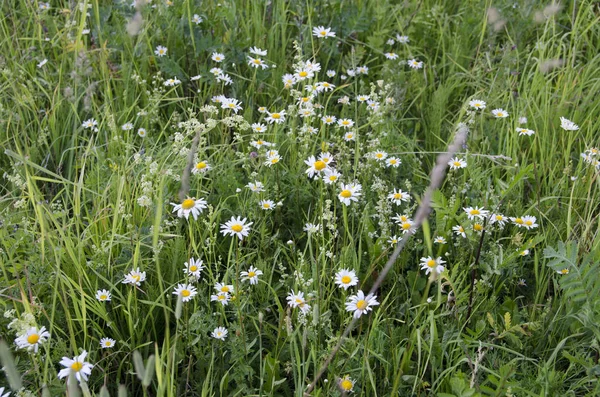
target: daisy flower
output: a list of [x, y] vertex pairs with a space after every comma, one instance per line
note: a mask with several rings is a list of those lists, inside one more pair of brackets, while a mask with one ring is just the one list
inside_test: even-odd
[[353, 126], [354, 125], [354, 121], [350, 119], [341, 119], [337, 121], [337, 124], [341, 127], [345, 128], [349, 128]]
[[557, 273], [562, 275], [566, 275], [569, 274], [569, 270], [568, 268], [564, 268], [560, 270], [557, 270]]
[[360, 66], [356, 68], [356, 71], [357, 73], [367, 75], [369, 70], [370, 69], [366, 66]]
[[189, 197], [180, 204], [170, 203], [174, 207], [172, 212], [177, 212], [177, 215], [179, 218], [184, 217], [188, 219], [191, 212], [194, 220], [197, 220], [199, 214], [207, 207], [207, 202], [202, 199], [189, 198]]
[[216, 52], [213, 52], [211, 56], [211, 59], [216, 62], [220, 62], [224, 61], [225, 57], [224, 54]]
[[393, 204], [400, 205], [403, 201], [407, 202], [411, 200], [410, 194], [399, 189], [394, 188], [393, 192], [388, 195], [388, 199], [395, 203]]
[[190, 258], [189, 261], [185, 262], [184, 265], [185, 266], [183, 270], [184, 274], [199, 279], [201, 275], [201, 273], [204, 268], [203, 261], [199, 259]]
[[239, 110], [242, 110], [242, 107], [240, 106], [241, 102], [236, 99], [232, 98], [226, 98], [221, 104], [221, 108], [224, 109], [229, 109], [233, 111], [237, 114]]
[[231, 298], [230, 294], [226, 292], [220, 292], [215, 295], [211, 295], [211, 301], [216, 301], [220, 303], [224, 306], [228, 305], [228, 303]]
[[440, 256], [435, 259], [431, 257], [422, 257], [420, 260], [421, 270], [426, 270], [426, 275], [432, 272], [437, 273], [441, 273], [446, 269], [443, 265], [445, 262]]
[[522, 219], [523, 223], [522, 226], [529, 230], [530, 229], [537, 228], [538, 226], [538, 224], [536, 222], [537, 217], [525, 215], [527, 216], [523, 216]]
[[86, 129], [92, 129], [98, 125], [96, 124], [98, 124], [96, 120], [92, 118], [92, 119], [85, 120], [82, 124], [82, 127]]
[[409, 42], [410, 41], [408, 36], [405, 36], [397, 34], [396, 37], [397, 41], [400, 43], [405, 44]]
[[172, 87], [177, 85], [181, 83], [181, 81], [176, 77], [172, 77], [174, 78], [167, 79], [164, 83], [165, 86]]
[[275, 123], [279, 124], [284, 122], [286, 117], [286, 113], [285, 110], [283, 110], [279, 112], [272, 112], [274, 113], [267, 112], [268, 116], [264, 119], [271, 124]]
[[273, 150], [268, 153], [265, 161], [264, 164], [265, 165], [269, 167], [280, 162], [281, 158], [281, 157], [277, 151]]
[[476, 100], [472, 100], [469, 102], [469, 106], [473, 108], [478, 110], [482, 110], [486, 108], [486, 102], [485, 102], [481, 100], [478, 100], [474, 99]]
[[497, 118], [505, 118], [509, 116], [508, 112], [500, 108], [492, 110], [492, 114]]
[[114, 347], [114, 346], [116, 342], [115, 340], [107, 337], [100, 339], [100, 347], [104, 349], [110, 348]]
[[216, 327], [211, 334], [212, 337], [219, 340], [224, 341], [226, 338], [228, 334], [228, 330], [224, 327]]
[[263, 273], [263, 272], [255, 267], [254, 266], [250, 266], [250, 268], [246, 271], [244, 271], [240, 272], [240, 276], [242, 281], [249, 281], [251, 285], [254, 285], [258, 283], [258, 277], [264, 274]]
[[439, 244], [445, 244], [447, 243], [446, 239], [442, 236], [436, 236], [434, 240], [434, 243]]
[[326, 75], [330, 78], [334, 77], [336, 75], [336, 71], [332, 70], [327, 70]]
[[136, 270], [131, 270], [130, 273], [126, 275], [124, 281], [121, 283], [136, 285], [136, 286], [140, 286], [143, 281], [145, 281], [146, 277], [146, 272], [140, 272], [139, 266]]
[[415, 59], [411, 59], [407, 61], [407, 62], [410, 67], [414, 69], [419, 69], [423, 68], [423, 63], [422, 61], [418, 61]]
[[350, 287], [358, 284], [358, 278], [353, 270], [342, 269], [336, 273], [334, 277], [335, 283], [337, 285], [341, 288], [344, 288], [346, 291]]
[[387, 242], [391, 245], [393, 246], [397, 244], [401, 239], [402, 238], [398, 238], [395, 234], [394, 236], [390, 237]]
[[464, 238], [468, 237], [466, 235], [465, 229], [460, 225], [456, 225], [452, 227], [453, 232], [457, 235], [459, 235]]
[[306, 161], [305, 159], [304, 163], [310, 167], [305, 171], [309, 178], [314, 178], [316, 174], [318, 176], [328, 168], [328, 166], [326, 162], [320, 159], [318, 161], [314, 156], [310, 156]]
[[401, 164], [401, 160], [399, 158], [393, 157], [389, 157], [391, 158], [386, 159], [385, 164], [386, 162], [386, 167], [392, 167], [397, 168]]
[[20, 350], [25, 348], [29, 351], [33, 351], [37, 354], [39, 346], [47, 340], [50, 336], [49, 332], [47, 332], [45, 326], [40, 327], [42, 328], [32, 327], [28, 329], [21, 335], [15, 339], [15, 343]]
[[398, 54], [391, 52], [389, 52], [384, 54], [385, 57], [390, 60], [395, 60], [399, 58]]
[[339, 380], [338, 385], [340, 389], [341, 389], [343, 393], [349, 393], [353, 391], [353, 389], [355, 382], [349, 375], [345, 376]]
[[57, 374], [60, 379], [67, 377], [71, 374], [75, 375], [76, 378], [80, 383], [82, 380], [87, 381], [93, 367], [93, 365], [85, 361], [85, 357], [88, 355], [87, 351], [83, 351], [80, 355], [73, 358], [73, 359], [64, 356], [60, 362], [60, 364], [65, 367]]
[[258, 58], [254, 58], [250, 56], [248, 56], [248, 58], [247, 62], [249, 66], [256, 68], [262, 68], [263, 70], [268, 68], [269, 67], [262, 59]]
[[309, 235], [312, 234], [317, 233], [321, 230], [320, 225], [316, 225], [311, 223], [306, 223], [303, 229], [303, 230], [309, 234]]
[[492, 225], [497, 223], [500, 227], [502, 227], [508, 222], [508, 218], [507, 217], [503, 215], [498, 213], [499, 214], [492, 214], [492, 216], [490, 218], [490, 224], [492, 224]]
[[145, 128], [139, 128], [137, 132], [140, 137], [144, 138], [147, 134], [147, 132]]
[[347, 310], [345, 311], [354, 312], [353, 317], [358, 318], [362, 315], [372, 310], [372, 306], [380, 305], [379, 303], [374, 295], [370, 294], [365, 296], [362, 290], [359, 290], [356, 295], [351, 296], [345, 304]]
[[332, 31], [331, 32], [331, 28], [326, 28], [323, 26], [318, 26], [314, 28], [313, 29], [313, 35], [319, 38], [323, 38], [336, 37], [336, 33]]
[[203, 21], [202, 17], [197, 14], [194, 14], [192, 20], [192, 22], [198, 25]]
[[264, 186], [262, 182], [256, 181], [255, 182], [251, 182], [246, 185], [246, 187], [250, 189], [252, 192], [256, 193], [263, 192], [264, 190]]
[[321, 119], [324, 124], [329, 125], [335, 123], [337, 119], [335, 116], [327, 115], [325, 117], [324, 115]]
[[95, 297], [98, 301], [103, 302], [112, 300], [111, 299], [111, 294], [108, 290], [104, 289], [97, 291]]
[[250, 231], [250, 227], [254, 222], [247, 222], [247, 218], [235, 217], [232, 216], [230, 220], [221, 225], [221, 233], [225, 236], [229, 235], [233, 237], [236, 235], [241, 240], [248, 235]]
[[377, 151], [372, 154], [372, 156], [373, 158], [379, 161], [382, 161], [386, 159], [388, 155], [386, 152], [382, 151]]
[[310, 305], [306, 303], [303, 292], [294, 293], [293, 289], [288, 295], [286, 298], [290, 307], [294, 308], [298, 307], [301, 311], [304, 315], [305, 314], [310, 311], [311, 306]]
[[173, 293], [173, 294], [178, 296], [182, 298], [182, 302], [187, 302], [191, 300], [196, 294], [197, 296], [197, 289], [193, 286], [190, 284], [178, 284]]
[[168, 50], [166, 47], [162, 46], [158, 45], [160, 46], [157, 46], [154, 52], [158, 57], [162, 57], [166, 55]]
[[338, 196], [341, 202], [347, 206], [351, 204], [352, 201], [358, 201], [358, 197], [361, 195], [361, 191], [362, 187], [360, 184], [348, 184], [346, 185], [342, 183], [340, 189], [341, 190]]
[[285, 88], [289, 88], [291, 87], [296, 83], [296, 79], [294, 75], [290, 74], [284, 74], [282, 77], [282, 81], [284, 85]]
[[267, 50], [263, 50], [257, 47], [251, 47], [249, 50], [250, 53], [255, 55], [262, 56], [266, 56], [267, 54]]
[[[263, 133], [267, 131], [267, 127], [265, 124], [259, 123], [253, 123], [251, 126], [252, 130], [257, 133]], [[257, 147], [252, 141], [251, 145], [257, 148], [257, 149], [261, 147], [264, 143], [261, 142]]]
[[260, 208], [264, 210], [273, 210], [275, 206], [275, 203], [271, 200], [261, 200], [259, 203]]
[[467, 166], [467, 162], [463, 159], [462, 159], [455, 157], [448, 162], [449, 167], [453, 170], [457, 169], [464, 168]]
[[563, 117], [560, 117], [561, 124], [561, 128], [562, 128], [566, 131], [574, 131], [579, 129], [579, 126], [571, 121]]
[[535, 132], [535, 131], [525, 128], [517, 127], [515, 131], [519, 133], [519, 136], [525, 135], [530, 136], [536, 133]]
[[134, 127], [133, 123], [130, 122], [123, 124], [122, 127], [121, 127], [123, 131], [128, 131], [133, 129]]
[[341, 178], [342, 174], [337, 171], [337, 170], [330, 168], [324, 170], [323, 175], [323, 181], [327, 184], [334, 184]]
[[462, 208], [467, 215], [469, 220], [473, 220], [473, 219], [477, 218], [482, 220], [488, 215], [489, 211], [483, 209], [483, 207], [464, 207], [466, 208]]
[[209, 163], [205, 161], [201, 161], [197, 163], [196, 164], [192, 169], [192, 173], [197, 174], [201, 173], [205, 173], [211, 169], [212, 168]]
[[346, 133], [344, 136], [344, 140], [348, 142], [350, 141], [354, 141], [355, 139], [355, 133], [351, 131], [351, 132]]

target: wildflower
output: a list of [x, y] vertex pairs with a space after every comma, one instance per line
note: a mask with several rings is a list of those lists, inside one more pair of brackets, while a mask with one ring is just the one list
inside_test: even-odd
[[232, 216], [230, 220], [221, 225], [221, 232], [224, 236], [228, 235], [232, 236], [236, 235], [241, 240], [248, 235], [250, 231], [250, 226], [254, 223], [252, 222], [246, 223], [247, 218], [235, 217]]
[[348, 142], [350, 141], [354, 141], [355, 139], [355, 133], [351, 131], [351, 132], [346, 133], [344, 136], [344, 140]]
[[384, 54], [385, 57], [390, 60], [395, 60], [399, 57], [396, 53], [390, 52], [389, 52]]
[[330, 78], [334, 77], [336, 74], [337, 73], [333, 70], [327, 70], [326, 75]]
[[139, 128], [137, 132], [140, 137], [144, 138], [147, 134], [147, 132], [145, 128]]
[[91, 129], [97, 126], [98, 123], [97, 122], [95, 119], [91, 118], [91, 119], [86, 120], [82, 123], [82, 127], [86, 129]]
[[[253, 123], [251, 126], [251, 127], [253, 131], [258, 133], [262, 133], [267, 131], [267, 127], [265, 124], [259, 123]], [[251, 143], [251, 145], [257, 148], [257, 149], [265, 143], [261, 142], [258, 147], [255, 144]], [[269, 145], [266, 146], [270, 146], [270, 143]]]
[[361, 194], [362, 185], [358, 184], [350, 184], [346, 185], [342, 183], [341, 186], [341, 190], [338, 196], [341, 202], [347, 206], [353, 201], [357, 202], [359, 197]]
[[336, 170], [331, 168], [328, 168], [323, 171], [323, 181], [327, 184], [333, 184], [338, 181], [342, 174], [340, 173]]
[[411, 59], [407, 61], [407, 62], [410, 67], [414, 69], [419, 69], [423, 68], [423, 63], [422, 61], [418, 61], [415, 59]]
[[302, 313], [305, 314], [310, 311], [310, 305], [306, 303], [303, 292], [294, 293], [294, 290], [292, 290], [285, 299], [288, 301], [288, 305], [292, 307], [293, 308], [299, 307]]
[[48, 2], [40, 2], [39, 5], [39, 10], [41, 11], [45, 11], [50, 9], [50, 3]]
[[225, 57], [222, 53], [214, 52], [213, 52], [211, 56], [211, 59], [216, 62], [222, 62], [225, 58]]
[[189, 198], [188, 196], [181, 204], [169, 203], [174, 207], [172, 212], [177, 212], [177, 215], [179, 218], [184, 217], [188, 219], [191, 212], [194, 220], [197, 220], [199, 214], [207, 207], [207, 202], [202, 199]]
[[264, 164], [269, 167], [270, 167], [275, 164], [276, 164], [281, 160], [281, 156], [279, 154], [276, 150], [269, 151], [267, 155], [266, 160]]
[[463, 208], [463, 209], [465, 213], [466, 213], [469, 220], [473, 220], [474, 218], [483, 219], [486, 217], [489, 212], [489, 211], [483, 209], [483, 207], [467, 207]]
[[221, 103], [221, 108], [225, 109], [229, 109], [233, 111], [237, 114], [239, 110], [242, 110], [242, 107], [240, 106], [241, 102], [236, 99], [232, 98], [227, 98]]
[[284, 74], [282, 77], [282, 81], [284, 85], [285, 88], [289, 88], [293, 86], [296, 82], [296, 78], [294, 75], [290, 74]]
[[172, 77], [174, 78], [167, 79], [164, 83], [165, 86], [172, 87], [177, 85], [181, 83], [181, 81], [176, 77]]
[[526, 124], [528, 120], [527, 117], [519, 117], [518, 122], [518, 123], [522, 125], [522, 124]]
[[569, 274], [569, 270], [568, 268], [564, 268], [562, 269], [557, 271], [558, 274], [565, 275]]
[[394, 236], [390, 237], [387, 242], [391, 245], [393, 246], [397, 244], [401, 239], [402, 238], [398, 238], [395, 234]]
[[206, 161], [199, 161], [201, 162], [197, 162], [195, 166], [192, 169], [192, 173], [196, 174], [201, 173], [205, 173], [211, 169], [212, 168], [210, 164]]
[[386, 159], [388, 155], [386, 152], [381, 151], [377, 151], [372, 154], [372, 156], [373, 158], [379, 161], [382, 161]]
[[393, 157], [389, 157], [391, 158], [386, 159], [386, 167], [391, 167], [398, 168], [401, 163], [401, 161], [399, 158]]
[[467, 237], [464, 228], [460, 225], [456, 225], [452, 227], [452, 229], [456, 235], [459, 235], [465, 238]]
[[275, 206], [275, 203], [271, 200], [261, 200], [259, 203], [260, 208], [261, 208], [264, 210], [273, 210]]
[[421, 270], [426, 270], [426, 275], [432, 272], [437, 273], [442, 273], [446, 268], [442, 265], [446, 262], [440, 257], [434, 259], [431, 257], [422, 257], [420, 260]]
[[343, 105], [348, 105], [350, 102], [350, 98], [348, 96], [344, 96], [338, 99], [338, 103], [339, 103]]
[[202, 76], [200, 75], [197, 75], [193, 76], [189, 79], [192, 81], [196, 81], [202, 78]]
[[357, 73], [367, 75], [369, 70], [370, 69], [366, 66], [360, 66], [356, 68], [356, 71]]
[[202, 17], [197, 14], [194, 14], [192, 20], [196, 25], [198, 25], [203, 21]]
[[398, 34], [397, 33], [396, 38], [399, 43], [406, 44], [410, 41], [408, 36], [402, 36]]
[[355, 381], [347, 375], [340, 379], [338, 384], [343, 393], [349, 393], [353, 391], [353, 386], [354, 388]]
[[221, 81], [222, 82], [226, 85], [231, 85], [233, 82], [229, 75], [225, 74], [221, 74], [217, 76], [217, 81]]
[[314, 76], [314, 72], [310, 68], [306, 68], [306, 66], [302, 66], [295, 69], [295, 72], [293, 76], [295, 81], [300, 81], [313, 78]]
[[197, 296], [197, 289], [193, 286], [190, 284], [178, 284], [173, 293], [173, 294], [178, 296], [182, 298], [182, 302], [187, 302], [191, 300], [196, 294]]
[[508, 222], [508, 218], [505, 216], [501, 214], [492, 214], [492, 215], [490, 218], [490, 224], [494, 224], [498, 223], [499, 226], [502, 227]]
[[321, 82], [317, 83], [317, 92], [322, 92], [322, 91], [326, 92], [331, 91], [335, 88], [335, 85], [328, 82]]
[[303, 230], [307, 232], [309, 235], [314, 233], [318, 233], [320, 231], [320, 227], [321, 226], [310, 223], [308, 223], [304, 226]]
[[354, 125], [354, 121], [350, 119], [341, 119], [337, 122], [339, 126], [345, 128], [349, 128], [353, 126]]
[[346, 311], [354, 312], [353, 317], [358, 318], [362, 315], [372, 310], [372, 306], [380, 305], [379, 303], [374, 295], [370, 294], [365, 296], [362, 290], [359, 290], [356, 295], [351, 296], [345, 304], [346, 308]]
[[265, 120], [271, 124], [275, 123], [279, 124], [284, 122], [286, 117], [286, 113], [285, 110], [281, 110], [283, 111], [273, 113], [267, 112], [268, 116]]
[[530, 136], [536, 133], [535, 132], [535, 131], [529, 129], [518, 127], [515, 129], [517, 130], [515, 131], [519, 133], [519, 136], [525, 135]]
[[104, 349], [110, 348], [114, 347], [114, 346], [116, 342], [115, 340], [107, 337], [100, 339], [100, 347]]
[[255, 55], [262, 56], [266, 56], [267, 54], [267, 50], [263, 50], [257, 47], [251, 47], [249, 50], [249, 52]]
[[212, 68], [209, 70], [215, 77], [219, 75], [223, 74], [223, 70], [221, 68], [215, 67], [216, 68]]
[[262, 59], [258, 58], [254, 58], [250, 56], [248, 56], [248, 60], [247, 62], [249, 66], [256, 68], [262, 68], [263, 70], [268, 68], [269, 67]]
[[478, 223], [474, 223], [473, 226], [473, 230], [476, 232], [482, 232], [484, 228], [482, 224]]
[[522, 251], [518, 254], [521, 256], [528, 256], [530, 254], [530, 250], [528, 249], [526, 249]]
[[37, 354], [39, 346], [47, 340], [50, 336], [49, 331], [48, 333], [43, 325], [41, 328], [33, 327], [29, 328], [21, 335], [15, 339], [15, 343], [19, 349], [25, 348], [29, 351], [33, 351]]
[[199, 279], [201, 275], [202, 270], [204, 269], [203, 262], [201, 259], [198, 259], [190, 258], [189, 261], [185, 262], [184, 265], [185, 266], [183, 270], [184, 274], [191, 276], [197, 279]]
[[257, 193], [265, 191], [264, 190], [264, 184], [258, 181], [254, 181], [256, 182], [251, 182], [246, 185], [246, 187], [250, 189], [252, 192]]
[[126, 123], [121, 127], [123, 131], [128, 131], [134, 128], [133, 124], [129, 122], [127, 123]]
[[467, 166], [467, 162], [463, 159], [462, 159], [455, 157], [448, 162], [450, 169], [457, 169], [464, 168]]
[[408, 202], [411, 198], [409, 194], [410, 193], [404, 192], [400, 189], [398, 189], [394, 188], [393, 192], [388, 195], [388, 199], [395, 203], [393, 204], [399, 205], [404, 201]]
[[325, 116], [324, 116], [320, 119], [324, 122], [322, 123], [329, 125], [335, 123], [337, 119], [335, 116], [327, 115]]
[[313, 28], [313, 35], [317, 37], [322, 38], [336, 37], [336, 33], [332, 31], [331, 32], [331, 28], [326, 28], [323, 26], [320, 26]]
[[475, 109], [480, 110], [482, 110], [486, 108], [486, 102], [485, 102], [481, 100], [471, 100], [468, 105]]
[[95, 297], [98, 301], [103, 302], [112, 300], [111, 299], [111, 294], [108, 290], [104, 289], [102, 290], [98, 290], [96, 293]]
[[447, 243], [446, 239], [442, 236], [436, 236], [434, 240], [434, 243], [439, 244], [445, 244]]
[[522, 278], [520, 278], [517, 283], [518, 286], [526, 287], [527, 286], [526, 284], [526, 280]]
[[379, 109], [379, 102], [371, 100], [367, 100], [367, 109], [372, 110], [370, 111], [375, 111]]
[[341, 288], [344, 288], [346, 291], [350, 287], [358, 284], [358, 278], [353, 270], [342, 269], [336, 273], [334, 277], [335, 283], [337, 285]]
[[328, 167], [327, 163], [325, 161], [321, 160], [317, 160], [314, 156], [310, 156], [306, 161], [305, 159], [305, 164], [309, 166], [309, 168], [305, 171], [309, 178], [314, 178], [315, 175], [321, 175], [321, 173], [325, 171]]
[[522, 226], [529, 230], [530, 229], [537, 228], [538, 226], [537, 222], [536, 224], [536, 218], [537, 217], [525, 215], [527, 216], [523, 216], [522, 219], [523, 223]]
[[561, 124], [561, 128], [562, 128], [566, 131], [574, 131], [579, 129], [579, 126], [571, 121], [563, 117], [560, 117]]
[[411, 233], [415, 230], [413, 228], [414, 224], [414, 221], [405, 215], [398, 215], [393, 218], [397, 224], [399, 224], [401, 229], [404, 235], [405, 234]]
[[492, 110], [492, 114], [497, 118], [505, 118], [509, 116], [508, 112], [500, 108], [498, 109], [496, 109]]
[[216, 327], [211, 334], [212, 337], [219, 340], [224, 341], [228, 334], [228, 330], [224, 327]]
[[215, 295], [211, 295], [211, 301], [216, 301], [222, 304], [222, 306], [226, 306], [231, 298], [231, 296], [226, 292], [220, 292]]
[[264, 274], [263, 273], [263, 272], [255, 267], [254, 266], [250, 266], [250, 268], [246, 271], [241, 271], [240, 276], [242, 281], [249, 281], [251, 285], [254, 285], [258, 283], [258, 277]]
[[154, 52], [158, 57], [162, 57], [166, 55], [168, 50], [166, 47], [162, 46], [158, 45], [160, 46], [157, 46]]
[[74, 374], [78, 381], [81, 382], [82, 380], [87, 381], [88, 377], [91, 373], [93, 365], [85, 361], [85, 357], [88, 355], [87, 351], [83, 351], [79, 356], [76, 356], [72, 359], [64, 356], [60, 362], [60, 364], [65, 367], [57, 374], [60, 379], [67, 377], [71, 374]]
[[140, 272], [139, 267], [135, 270], [131, 270], [129, 274], [126, 275], [124, 281], [121, 283], [136, 285], [136, 286], [140, 286], [143, 281], [145, 281], [146, 277], [146, 272]]
[[367, 95], [360, 95], [356, 97], [356, 100], [359, 102], [365, 102], [369, 100], [369, 96]]

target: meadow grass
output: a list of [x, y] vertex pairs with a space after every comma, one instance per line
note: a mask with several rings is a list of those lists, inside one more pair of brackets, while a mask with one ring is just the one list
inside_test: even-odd
[[[0, 4], [0, 130], [2, 179], [0, 183], [0, 356], [4, 370], [0, 383], [10, 395], [187, 396], [325, 396], [336, 395], [495, 396], [600, 395], [600, 238], [599, 234], [600, 110], [600, 11], [595, 1], [415, 1], [155, 0], [149, 4], [114, 1], [5, 1]], [[430, 217], [418, 228], [412, 224], [437, 158], [455, 139], [457, 131], [468, 135], [440, 187], [432, 194]], [[371, 289], [399, 241], [409, 239], [374, 296], [362, 298]], [[359, 317], [319, 380], [317, 375], [354, 317]], [[320, 26], [335, 32], [335, 37], [320, 37]], [[249, 52], [258, 46], [266, 55]]]

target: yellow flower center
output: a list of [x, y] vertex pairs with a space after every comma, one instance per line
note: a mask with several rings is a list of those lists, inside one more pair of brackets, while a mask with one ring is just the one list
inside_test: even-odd
[[352, 139], [353, 138], [353, 134], [347, 134], [347, 136], [345, 136], [349, 139]]
[[199, 169], [203, 169], [207, 167], [207, 164], [204, 162], [199, 162], [198, 164], [197, 162], [196, 168]]
[[322, 86], [326, 88], [328, 88], [330, 86], [329, 83], [325, 82], [321, 84], [323, 85]]
[[433, 259], [431, 259], [427, 261], [426, 264], [428, 267], [432, 268], [436, 266], [436, 261]]
[[394, 159], [391, 159], [390, 162], [390, 164], [394, 165], [398, 162]]
[[475, 103], [474, 105], [475, 107], [479, 107], [482, 105], [479, 103]]
[[395, 193], [394, 195], [394, 199], [401, 199], [402, 197], [403, 196], [399, 193]]
[[271, 117], [274, 119], [280, 119], [281, 117], [280, 113], [274, 113], [270, 115], [272, 116]]
[[470, 212], [471, 215], [479, 215], [480, 213], [480, 211], [476, 209], [472, 209]]
[[457, 161], [453, 162], [453, 165], [457, 167], [460, 167], [461, 165], [461, 163]]
[[261, 61], [259, 59], [255, 59], [253, 60], [254, 64], [261, 64]]
[[347, 275], [346, 275], [342, 277], [341, 280], [343, 284], [349, 284], [351, 281], [351, 277]]
[[277, 158], [272, 158], [271, 161], [272, 164], [274, 164], [278, 162], [280, 160]]
[[305, 102], [309, 102], [310, 98], [308, 97], [305, 97], [301, 98], [301, 101], [307, 103]]
[[356, 307], [361, 310], [363, 310], [367, 308], [368, 304], [366, 300], [360, 300], [356, 303]]
[[352, 381], [348, 379], [345, 379], [340, 382], [340, 384], [341, 388], [345, 391], [348, 391], [352, 389], [353, 387], [353, 383]]
[[184, 297], [189, 297], [191, 293], [189, 290], [185, 289], [181, 291], [181, 296]]
[[217, 56], [215, 57], [215, 61], [220, 61], [221, 59], [221, 57]]
[[483, 230], [483, 226], [480, 224], [478, 223], [473, 225], [473, 229], [476, 231], [481, 231]]
[[503, 113], [502, 112], [498, 112], [497, 115], [498, 117], [502, 117], [503, 115]]
[[220, 295], [216, 298], [218, 298], [218, 300], [222, 300], [226, 299], [226, 296], [224, 295]]
[[193, 265], [189, 267], [189, 270], [192, 272], [194, 272], [198, 270], [198, 267], [194, 265]]
[[268, 203], [263, 203], [263, 208], [267, 209], [271, 207], [272, 206]]
[[324, 170], [323, 169], [327, 166], [325, 162], [320, 160], [319, 160], [314, 163], [314, 168], [318, 171]]
[[565, 268], [566, 269], [562, 269], [560, 272], [563, 274], [567, 274], [569, 273], [569, 269]]
[[459, 232], [463, 233], [464, 231], [464, 229], [461, 225], [458, 229]]
[[242, 231], [243, 230], [243, 226], [240, 224], [234, 224], [236, 225], [232, 225], [231, 229], [235, 232], [238, 233]]
[[339, 194], [344, 198], [350, 198], [352, 195], [351, 191], [346, 189], [345, 190], [341, 190], [343, 191]]
[[80, 362], [76, 361], [71, 365], [71, 369], [76, 372], [78, 372], [83, 368], [83, 364]]
[[326, 122], [330, 123], [331, 122], [333, 121], [332, 118], [328, 117], [326, 118]]
[[407, 230], [411, 228], [412, 225], [410, 223], [406, 222], [404, 223], [403, 223], [401, 227], [402, 227], [403, 230]]
[[375, 157], [380, 159], [381, 158], [383, 157], [383, 154], [379, 153], [378, 152], [375, 156]]
[[337, 176], [334, 175], [330, 175], [329, 178], [330, 181], [334, 181], [337, 180]]
[[38, 334], [32, 334], [27, 337], [27, 342], [32, 345], [37, 343], [39, 341], [40, 337]]
[[351, 123], [347, 120], [343, 120], [342, 123], [344, 125], [348, 125]]
[[302, 299], [296, 298], [295, 301], [296, 304], [303, 305], [304, 303], [304, 301]]
[[138, 274], [134, 274], [136, 275], [132, 275], [132, 278], [137, 282], [139, 282], [141, 278], [142, 277]]
[[108, 298], [106, 294], [102, 294], [101, 296], [100, 294], [100, 300], [106, 300]]
[[112, 342], [110, 341], [105, 341], [105, 346], [111, 346], [112, 344]]
[[325, 30], [321, 30], [323, 31], [320, 31], [320, 35], [322, 36], [326, 36], [327, 34], [327, 32]]
[[517, 224], [522, 224], [525, 222], [521, 219], [523, 218], [517, 218], [513, 221]]
[[256, 275], [256, 273], [252, 271], [248, 272], [248, 277], [251, 278], [255, 277]]
[[189, 199], [189, 198], [183, 201], [181, 205], [184, 210], [188, 210], [194, 207], [195, 206], [195, 202], [193, 199]]
[[308, 74], [308, 72], [304, 71], [302, 71], [297, 74], [301, 77], [306, 77]]
[[528, 221], [525, 221], [525, 224], [528, 226], [530, 226], [534, 223], [530, 220], [526, 220]]
[[495, 218], [498, 222], [499, 221], [503, 220], [503, 216], [501, 215], [496, 215]]

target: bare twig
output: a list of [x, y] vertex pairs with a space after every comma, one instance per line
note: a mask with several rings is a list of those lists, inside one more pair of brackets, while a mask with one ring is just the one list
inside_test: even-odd
[[[453, 142], [448, 148], [447, 152], [440, 154], [437, 158], [436, 164], [431, 173], [430, 183], [417, 210], [413, 226], [415, 232], [427, 218], [431, 209], [431, 199], [434, 191], [440, 187], [444, 179], [447, 164], [454, 155], [462, 146], [466, 139], [467, 133], [467, 129], [460, 127]], [[349, 334], [358, 320], [354, 317], [344, 331], [338, 342], [317, 373], [313, 381], [308, 387], [304, 395], [309, 396], [339, 350], [343, 342]], [[373, 294], [379, 287], [393, 266], [404, 247], [411, 236], [411, 233], [407, 237], [402, 239], [398, 244], [368, 294]]]

